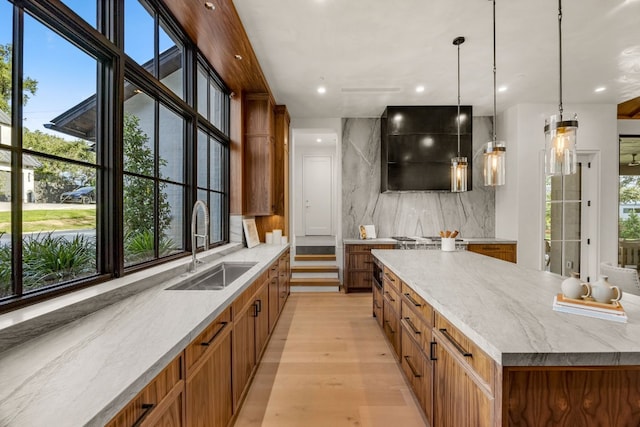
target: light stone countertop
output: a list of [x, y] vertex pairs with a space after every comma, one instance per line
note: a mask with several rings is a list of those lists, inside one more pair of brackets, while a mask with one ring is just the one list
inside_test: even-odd
[[[343, 239], [343, 244], [357, 244], [364, 245], [387, 244], [396, 244], [400, 243], [400, 242], [390, 237], [385, 238], [367, 239]], [[472, 244], [515, 244], [518, 242], [514, 240], [495, 238], [484, 238], [480, 237], [478, 238], [462, 238], [460, 243], [465, 244], [471, 243]], [[421, 242], [429, 239], [419, 238]], [[435, 243], [439, 243], [437, 240]]]
[[430, 250], [401, 251], [397, 250], [373, 250], [372, 254], [395, 273], [440, 313], [498, 363], [504, 366], [587, 366], [640, 365], [640, 296], [625, 294], [621, 302], [628, 316], [627, 324], [552, 311], [553, 296], [560, 292], [561, 277], [551, 273], [527, 269], [511, 263], [467, 251], [446, 252]]
[[258, 263], [225, 289], [213, 291], [168, 291], [163, 290], [190, 277], [186, 274], [159, 283], [155, 286], [51, 331], [0, 354], [0, 426], [103, 426], [171, 361], [255, 279], [287, 249], [288, 245], [261, 245], [250, 249], [243, 249], [197, 267], [200, 273], [222, 262], [256, 262]]

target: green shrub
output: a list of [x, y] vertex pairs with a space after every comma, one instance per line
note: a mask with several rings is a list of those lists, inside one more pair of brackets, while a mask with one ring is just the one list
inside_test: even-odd
[[[155, 258], [154, 233], [150, 230], [142, 230], [144, 231], [133, 232], [129, 232], [125, 237], [124, 249], [125, 253], [125, 264], [131, 264]], [[172, 239], [163, 236], [160, 240], [159, 245], [159, 256], [161, 257], [169, 254], [176, 250], [176, 246]]]
[[[11, 288], [12, 261], [11, 244], [0, 244], [0, 298], [11, 294], [12, 289]], [[0, 238], [6, 233], [0, 232]]]
[[69, 240], [61, 236], [54, 236], [50, 232], [45, 234], [29, 235], [23, 239], [23, 285], [25, 291], [31, 290], [59, 282], [69, 280], [96, 272], [95, 249], [95, 245], [92, 239], [82, 234], [76, 234], [74, 238]]

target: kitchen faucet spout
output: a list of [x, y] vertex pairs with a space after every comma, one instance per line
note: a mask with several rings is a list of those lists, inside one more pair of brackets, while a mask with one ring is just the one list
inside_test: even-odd
[[[197, 245], [197, 238], [200, 237], [204, 239], [203, 246], [205, 250], [208, 245], [208, 234], [210, 221], [209, 216], [208, 208], [205, 202], [201, 200], [197, 200], [194, 205], [192, 213], [191, 224], [191, 239], [192, 259], [189, 268], [189, 272], [195, 272], [197, 261], [196, 257]], [[203, 234], [197, 234], [197, 219], [198, 209], [201, 209], [204, 215], [205, 229]]]

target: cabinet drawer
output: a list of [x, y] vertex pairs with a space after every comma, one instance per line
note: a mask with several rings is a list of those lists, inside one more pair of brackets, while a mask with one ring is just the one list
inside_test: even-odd
[[372, 271], [373, 258], [370, 253], [350, 253], [348, 256], [349, 269], [360, 270], [367, 270]]
[[515, 263], [517, 260], [517, 252], [515, 244], [473, 244], [469, 243], [467, 247], [469, 251], [481, 254], [503, 260]]
[[402, 348], [400, 360], [402, 369], [411, 386], [416, 397], [426, 415], [428, 420], [432, 420], [432, 392], [431, 385], [433, 380], [432, 375], [433, 371], [432, 367], [432, 363], [422, 352], [410, 338], [407, 331], [403, 328], [402, 333], [401, 344]]
[[382, 292], [377, 286], [373, 286], [373, 314], [376, 320], [380, 327], [384, 326], [383, 325], [383, 301]]
[[213, 344], [215, 340], [226, 328], [230, 326], [231, 318], [231, 308], [229, 307], [222, 313], [194, 340], [188, 345], [185, 351], [185, 359], [187, 371], [198, 361], [205, 352], [209, 346]]
[[437, 312], [435, 314], [435, 328], [457, 351], [464, 363], [469, 366], [488, 387], [493, 393], [494, 389], [494, 383], [495, 363], [488, 355], [478, 348], [476, 344], [469, 339], [446, 319]]
[[175, 359], [157, 376], [130, 402], [105, 426], [109, 427], [132, 426], [145, 425], [145, 422], [154, 418], [154, 412], [164, 410], [159, 406], [162, 402], [162, 406], [169, 406], [172, 404], [167, 400], [163, 401], [164, 398], [171, 395], [177, 395], [171, 400], [175, 400], [180, 393], [184, 386], [181, 382], [182, 378], [182, 354]]
[[397, 357], [399, 357], [400, 353], [400, 336], [401, 332], [399, 326], [399, 322], [398, 315], [389, 304], [385, 301], [383, 308], [383, 329], [387, 338], [391, 343]]
[[399, 317], [401, 310], [401, 301], [400, 297], [394, 287], [388, 286], [386, 280], [383, 289], [384, 299], [386, 304], [390, 305]]
[[399, 293], [401, 289], [400, 279], [397, 277], [398, 276], [385, 266], [383, 270], [383, 279], [385, 283], [392, 287]]
[[407, 334], [413, 338], [418, 344], [421, 349], [427, 354], [429, 354], [432, 335], [432, 327], [426, 323], [418, 313], [404, 300], [402, 300], [401, 323], [402, 327], [406, 330]]
[[269, 268], [268, 273], [268, 278], [270, 279], [274, 277], [277, 277], [279, 273], [279, 262], [275, 261]]
[[422, 319], [429, 327], [433, 327], [433, 317], [434, 311], [432, 307], [420, 296], [411, 288], [403, 282], [401, 283], [402, 293], [402, 300], [407, 303], [407, 306], [411, 306], [414, 310], [418, 312], [422, 318]]

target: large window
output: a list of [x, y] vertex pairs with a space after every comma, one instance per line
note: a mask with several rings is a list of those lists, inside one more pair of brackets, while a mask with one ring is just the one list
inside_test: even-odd
[[[54, 2], [45, 10], [26, 2], [0, 1], [0, 312], [61, 292], [94, 283], [189, 254], [191, 206], [201, 197], [210, 207], [211, 226], [208, 247], [228, 242], [229, 91], [202, 57], [187, 67], [184, 58], [199, 58], [198, 52], [184, 53], [192, 48], [157, 1], [124, 0], [124, 15], [115, 14], [119, 2], [100, 0]], [[112, 46], [98, 31], [111, 37], [122, 29], [125, 35], [122, 46]], [[185, 69], [199, 70], [197, 80], [191, 83]], [[61, 24], [70, 18], [78, 23], [77, 30]], [[118, 77], [117, 69], [124, 69], [125, 80]], [[206, 112], [200, 109], [200, 100], [206, 105]], [[15, 69], [22, 71], [20, 76], [12, 75]], [[203, 75], [206, 86], [199, 85]]]
[[619, 142], [619, 237], [618, 264], [624, 267], [640, 269], [640, 135], [620, 135]]

